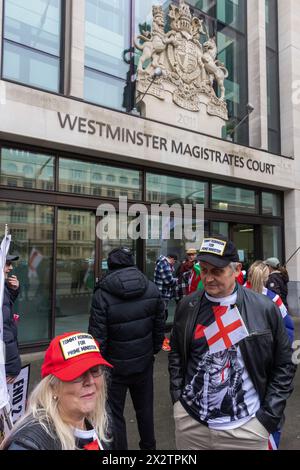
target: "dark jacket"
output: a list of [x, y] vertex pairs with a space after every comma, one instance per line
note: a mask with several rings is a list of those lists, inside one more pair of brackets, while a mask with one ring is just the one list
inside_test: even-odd
[[156, 286], [140, 271], [133, 266], [117, 270], [110, 271], [96, 286], [92, 302], [89, 324], [89, 333], [99, 341], [101, 350], [104, 356], [114, 367], [113, 375], [129, 375], [143, 372], [153, 361], [153, 355], [160, 350], [164, 337], [164, 303]]
[[19, 289], [17, 290], [13, 290], [8, 287], [5, 282], [3, 305], [3, 340], [5, 344], [6, 348], [6, 362], [5, 367], [7, 376], [16, 376], [20, 373], [21, 367], [21, 362], [18, 348], [17, 333], [17, 326], [13, 316], [13, 305], [19, 293]]
[[[240, 342], [239, 345], [247, 371], [260, 398], [261, 406], [257, 413], [257, 418], [271, 434], [276, 431], [282, 418], [286, 402], [293, 389], [292, 383], [296, 368], [292, 361], [292, 351], [281, 315], [276, 305], [267, 297], [242, 287], [238, 285], [237, 306], [249, 332], [249, 336]], [[171, 349], [169, 356], [170, 389], [173, 402], [177, 401], [180, 397], [185, 384], [186, 369], [189, 358], [189, 350], [200, 306], [204, 291], [198, 291], [183, 299], [177, 307], [170, 343]]]
[[[41, 423], [30, 415], [23, 424], [21, 428], [12, 433], [9, 437], [5, 447], [3, 450], [48, 450], [53, 451], [62, 450], [60, 442], [54, 430], [47, 424], [48, 433], [45, 428]], [[106, 442], [100, 442], [104, 450], [113, 450], [113, 440]]]
[[280, 296], [285, 306], [288, 308], [287, 298], [288, 292], [288, 286], [289, 278], [287, 274], [282, 273], [279, 271], [275, 271], [271, 273], [270, 274], [266, 284], [266, 287], [276, 293]]

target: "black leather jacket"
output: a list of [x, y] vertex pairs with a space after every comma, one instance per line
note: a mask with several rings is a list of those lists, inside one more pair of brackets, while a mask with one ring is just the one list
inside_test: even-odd
[[[261, 404], [256, 416], [268, 431], [272, 433], [278, 429], [286, 405], [286, 401], [292, 392], [293, 388], [292, 383], [297, 368], [292, 362], [292, 351], [281, 315], [276, 305], [267, 297], [256, 293], [251, 290], [238, 286], [237, 299], [237, 306], [249, 332], [249, 336], [239, 343], [240, 350], [248, 373], [259, 396]], [[170, 390], [173, 403], [179, 399], [185, 384], [186, 369], [189, 358], [189, 350], [201, 302], [205, 291], [198, 291], [183, 299], [177, 307], [170, 343], [171, 349], [169, 356]]]

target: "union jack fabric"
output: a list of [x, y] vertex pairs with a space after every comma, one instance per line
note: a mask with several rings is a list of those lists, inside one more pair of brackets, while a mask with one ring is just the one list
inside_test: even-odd
[[288, 314], [288, 312], [280, 296], [274, 292], [264, 287], [262, 293], [263, 294], [269, 297], [278, 307], [282, 315], [282, 318], [285, 318]]

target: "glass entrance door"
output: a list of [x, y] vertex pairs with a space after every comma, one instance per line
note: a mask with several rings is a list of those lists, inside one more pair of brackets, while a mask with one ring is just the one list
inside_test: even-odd
[[95, 274], [95, 229], [96, 217], [94, 211], [71, 209], [58, 209], [57, 241], [56, 256], [56, 278], [55, 335], [70, 331], [79, 330], [86, 331], [88, 327], [88, 322], [91, 300], [94, 288]]
[[255, 261], [255, 226], [247, 224], [231, 224], [231, 238], [237, 247], [241, 263], [243, 264], [243, 269], [248, 270], [249, 266]]
[[[98, 237], [97, 226], [101, 220], [94, 211], [73, 209], [58, 209], [58, 217], [56, 251], [56, 294], [55, 317], [55, 334], [78, 330], [87, 331], [92, 297], [95, 284], [108, 270], [107, 261], [108, 253], [113, 249], [124, 245], [133, 250], [136, 262], [140, 267], [141, 251], [140, 239], [136, 241], [129, 238], [123, 239], [118, 238], [119, 216], [116, 214], [116, 238], [104, 240]], [[128, 217], [128, 223], [132, 220]]]

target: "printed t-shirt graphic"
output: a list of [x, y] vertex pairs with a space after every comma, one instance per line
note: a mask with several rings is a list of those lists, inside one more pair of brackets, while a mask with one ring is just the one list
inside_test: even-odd
[[[199, 421], [206, 422], [210, 427], [218, 429], [234, 428], [249, 420], [259, 407], [259, 399], [247, 372], [237, 343], [248, 336], [248, 332], [237, 308], [233, 305], [222, 305], [214, 301], [208, 296], [203, 299], [201, 306], [201, 316], [198, 314], [198, 321], [194, 333], [194, 339], [191, 346], [191, 353], [186, 378], [186, 385], [182, 394], [181, 403], [192, 417]], [[236, 294], [228, 298], [234, 304], [236, 300]]]

